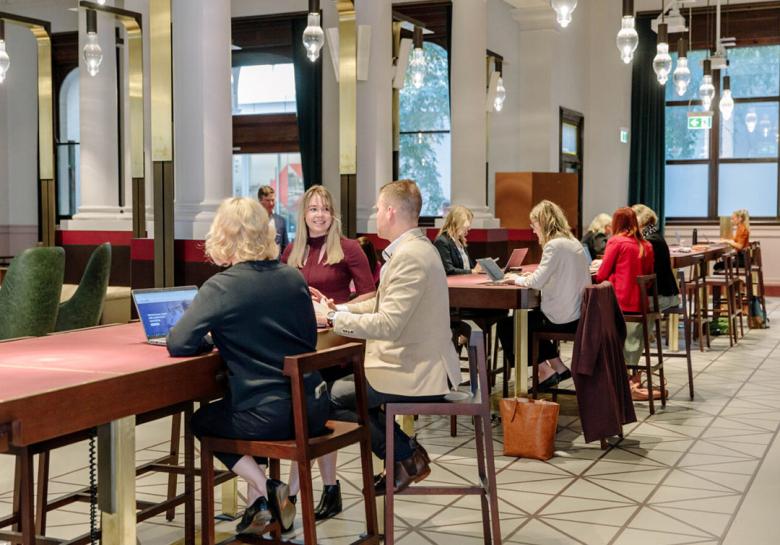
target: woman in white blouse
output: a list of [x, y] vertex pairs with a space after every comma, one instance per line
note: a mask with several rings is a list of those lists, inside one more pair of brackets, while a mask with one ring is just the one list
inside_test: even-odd
[[[530, 312], [528, 323], [528, 337], [530, 342], [535, 331], [576, 333], [579, 318], [583, 290], [591, 283], [589, 264], [581, 243], [572, 235], [570, 227], [560, 207], [551, 201], [544, 200], [535, 206], [530, 213], [531, 226], [543, 249], [542, 261], [534, 272], [521, 275], [507, 275], [509, 282], [541, 291], [541, 310]], [[552, 342], [542, 342], [539, 347], [538, 357], [540, 388], [548, 388], [571, 376], [569, 369], [562, 363], [556, 345]], [[499, 323], [499, 334], [506, 356], [512, 361], [514, 357], [513, 329], [511, 317]], [[529, 364], [531, 364], [531, 347], [529, 342]]]

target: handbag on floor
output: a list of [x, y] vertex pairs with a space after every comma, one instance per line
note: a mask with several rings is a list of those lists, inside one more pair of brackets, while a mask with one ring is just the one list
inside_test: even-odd
[[503, 429], [504, 441], [504, 455], [543, 460], [547, 460], [553, 457], [557, 424], [560, 407], [558, 403], [542, 400], [536, 400], [524, 398], [506, 398], [501, 400], [499, 406]]
[[761, 329], [765, 327], [766, 317], [761, 306], [760, 298], [757, 296], [752, 296], [749, 307], [749, 324], [752, 329]]

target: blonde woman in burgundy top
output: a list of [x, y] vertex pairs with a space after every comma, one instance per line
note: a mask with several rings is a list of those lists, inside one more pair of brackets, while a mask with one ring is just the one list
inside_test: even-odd
[[[285, 248], [282, 261], [300, 270], [313, 296], [318, 300], [324, 295], [338, 304], [350, 301], [351, 292], [350, 285], [354, 285], [356, 296], [352, 303], [373, 297], [376, 289], [367, 257], [357, 241], [343, 237], [340, 220], [334, 209], [332, 196], [326, 188], [320, 185], [315, 185], [305, 192], [301, 200], [298, 215], [296, 239]], [[335, 463], [325, 462], [330, 456], [335, 460], [336, 452], [318, 460], [324, 486], [320, 501], [315, 511], [315, 518], [319, 520], [330, 518], [341, 512], [342, 502], [339, 483], [336, 478]], [[297, 466], [293, 464], [290, 475], [290, 492], [294, 497], [299, 487]], [[319, 323], [326, 317], [318, 317]]]

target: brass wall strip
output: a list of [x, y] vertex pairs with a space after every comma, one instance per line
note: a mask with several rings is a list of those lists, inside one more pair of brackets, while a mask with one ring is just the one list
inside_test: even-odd
[[357, 104], [356, 95], [357, 79], [356, 75], [357, 61], [357, 43], [356, 20], [354, 2], [343, 0], [337, 3], [339, 15], [339, 72], [340, 148], [340, 174], [356, 174], [356, 116]]
[[146, 186], [144, 178], [132, 178], [132, 197], [133, 211], [132, 220], [133, 238], [147, 238], [145, 215], [145, 202], [146, 196], [145, 194]]
[[174, 243], [173, 198], [174, 194], [173, 161], [155, 161], [153, 165], [154, 227], [154, 255], [155, 287], [166, 287], [174, 285]]
[[[400, 135], [400, 90], [394, 86], [392, 88], [392, 136], [392, 176], [394, 180], [399, 179]], [[401, 31], [401, 21], [394, 21], [392, 25], [392, 54], [397, 63], [401, 61], [398, 58], [400, 53]]]
[[152, 161], [173, 161], [173, 107], [172, 84], [172, 33], [171, 0], [150, 0], [149, 4], [150, 14], [150, 48], [151, 64], [150, 68], [151, 84]]
[[55, 182], [51, 179], [40, 180], [39, 188], [40, 200], [40, 215], [39, 219], [41, 227], [41, 243], [45, 246], [55, 246], [56, 220], [56, 209]]

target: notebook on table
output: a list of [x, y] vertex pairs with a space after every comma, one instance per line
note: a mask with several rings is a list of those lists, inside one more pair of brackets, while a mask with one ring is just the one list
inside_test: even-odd
[[131, 292], [137, 313], [142, 323], [149, 344], [165, 346], [168, 332], [179, 320], [186, 310], [191, 304], [197, 293], [197, 286], [178, 286], [178, 287], [143, 289], [136, 289]]

